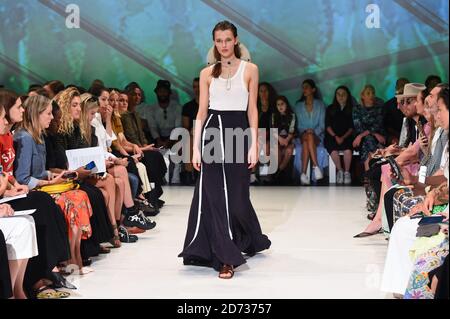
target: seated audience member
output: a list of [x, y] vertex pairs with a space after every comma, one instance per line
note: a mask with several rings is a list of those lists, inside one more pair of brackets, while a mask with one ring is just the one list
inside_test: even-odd
[[44, 84], [43, 88], [47, 91], [47, 97], [51, 99], [53, 99], [57, 94], [65, 89], [64, 85], [61, 81], [57, 80], [52, 80], [54, 81], [50, 81]]
[[425, 83], [425, 85], [428, 91], [431, 92], [431, 90], [437, 86], [438, 84], [442, 83], [441, 77], [440, 77], [437, 75], [430, 75], [426, 78]]
[[302, 82], [302, 96], [295, 106], [294, 111], [296, 115], [297, 123], [297, 128], [300, 138], [302, 146], [302, 154], [301, 158], [302, 164], [302, 168], [301, 181], [303, 185], [310, 185], [310, 177], [306, 174], [307, 170], [308, 162], [311, 161], [315, 179], [319, 180], [323, 178], [323, 174], [322, 170], [319, 166], [317, 151], [318, 146], [323, 143], [325, 127], [325, 114], [326, 112], [324, 104], [319, 98], [319, 93], [314, 80], [308, 79]]
[[380, 104], [376, 104], [375, 97], [375, 88], [371, 85], [366, 85], [361, 92], [361, 104], [354, 107], [353, 112], [354, 133], [355, 137], [353, 143], [353, 147], [359, 151], [361, 160], [365, 165], [365, 171], [368, 171], [368, 160], [370, 153], [375, 151], [380, 148], [383, 148], [386, 142], [383, 124], [383, 109]]
[[142, 119], [146, 120], [152, 137], [156, 142], [156, 147], [170, 148], [174, 142], [170, 140], [170, 135], [173, 129], [181, 127], [181, 106], [175, 101], [170, 99], [172, 94], [170, 82], [166, 80], [159, 80], [154, 91], [157, 97], [158, 102], [154, 105], [149, 106], [142, 110], [139, 114]]
[[5, 299], [12, 298], [13, 296], [12, 286], [11, 282], [8, 257], [7, 248], [5, 238], [1, 230], [0, 231], [0, 299]]
[[193, 167], [192, 162], [193, 135], [194, 122], [196, 118], [199, 106], [199, 96], [200, 92], [199, 85], [199, 78], [195, 78], [193, 81], [193, 86], [194, 98], [183, 106], [182, 111], [182, 124], [183, 128], [189, 131], [190, 137], [189, 145], [190, 155], [190, 160], [188, 163], [184, 163], [184, 171], [181, 176], [181, 182], [186, 185], [190, 185], [194, 184], [197, 176], [196, 172]]
[[[337, 184], [351, 184], [351, 175], [350, 171], [353, 154], [352, 147], [353, 130], [352, 105], [352, 97], [349, 89], [345, 86], [340, 86], [335, 91], [333, 103], [326, 109], [325, 126], [326, 130], [324, 143], [327, 150], [336, 166], [338, 171], [336, 180]], [[339, 152], [344, 152], [344, 170], [342, 167], [341, 160]]]
[[[403, 123], [404, 116], [403, 112], [399, 109], [397, 99], [395, 96], [383, 104], [383, 121], [384, 129], [386, 133], [387, 137], [386, 145], [399, 144], [400, 133]], [[395, 94], [398, 95], [403, 94], [404, 86], [411, 81], [405, 78], [399, 78], [396, 82], [395, 90]]]
[[[6, 297], [11, 297], [8, 290], [13, 292], [13, 299], [27, 299], [24, 289], [23, 283], [28, 260], [33, 257], [38, 255], [38, 251], [35, 224], [33, 218], [27, 215], [23, 216], [14, 216], [14, 211], [9, 204], [0, 204], [0, 241], [5, 240], [8, 262], [6, 265], [10, 273], [10, 290], [5, 287], [0, 287], [6, 290], [7, 294]], [[0, 195], [5, 189], [9, 180], [4, 175], [0, 177]], [[5, 253], [2, 250], [0, 242], [0, 254]], [[2, 268], [1, 272], [5, 271]]]
[[277, 129], [278, 133], [276, 137], [278, 141], [278, 169], [276, 175], [275, 181], [279, 183], [282, 182], [289, 183], [290, 179], [291, 171], [285, 171], [292, 159], [294, 147], [293, 141], [295, 133], [296, 123], [296, 119], [289, 102], [285, 96], [279, 96], [276, 100], [276, 109], [272, 115], [272, 120], [271, 127]]
[[[258, 112], [258, 126], [259, 130], [266, 130], [264, 132], [260, 131], [258, 135], [259, 141], [259, 145], [263, 145], [263, 150], [265, 155], [268, 156], [270, 155], [270, 139], [269, 141], [272, 115], [276, 108], [276, 99], [278, 95], [275, 89], [270, 83], [266, 82], [259, 83], [258, 92], [257, 106]], [[250, 180], [252, 184], [262, 183], [271, 181], [272, 176], [267, 176], [263, 177], [260, 173], [260, 164], [258, 163], [252, 170]]]

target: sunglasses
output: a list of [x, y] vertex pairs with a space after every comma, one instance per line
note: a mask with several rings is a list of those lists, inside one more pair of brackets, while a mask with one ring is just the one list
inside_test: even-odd
[[412, 102], [416, 100], [416, 98], [415, 97], [411, 97], [411, 98], [402, 99], [399, 104], [402, 106], [408, 105], [412, 103]]

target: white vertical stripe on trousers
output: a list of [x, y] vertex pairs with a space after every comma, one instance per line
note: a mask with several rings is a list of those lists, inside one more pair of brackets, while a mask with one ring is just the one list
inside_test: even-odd
[[229, 234], [231, 239], [233, 240], [233, 237], [230, 225], [229, 209], [228, 204], [228, 199], [227, 184], [225, 170], [225, 160], [224, 145], [224, 141], [222, 127], [222, 122], [220, 114], [219, 116], [218, 114], [221, 143], [222, 157], [222, 168], [223, 174], [224, 188], [225, 200], [227, 216]]
[[[196, 238], [198, 234], [200, 224], [201, 214], [202, 194], [202, 185], [203, 171], [203, 167], [201, 167], [200, 174], [199, 191], [199, 195], [198, 212], [196, 229], [193, 238], [189, 244], [188, 246], [189, 246], [193, 243]], [[201, 149], [201, 157], [200, 161], [202, 160], [204, 151], [204, 142], [206, 133], [206, 129], [211, 119], [213, 114], [211, 114], [208, 119], [205, 125], [201, 141], [202, 144]]]

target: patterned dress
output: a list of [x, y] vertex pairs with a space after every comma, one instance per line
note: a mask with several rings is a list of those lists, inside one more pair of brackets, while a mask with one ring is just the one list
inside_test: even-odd
[[449, 247], [448, 236], [441, 244], [428, 251], [417, 258], [414, 265], [414, 269], [411, 275], [406, 291], [404, 295], [404, 299], [434, 299], [434, 295], [430, 288], [431, 280], [429, 274], [431, 271], [441, 266], [448, 254]]
[[[381, 105], [376, 105], [372, 107], [366, 107], [359, 105], [353, 108], [353, 120], [355, 132], [354, 131], [355, 136], [360, 134], [367, 130], [371, 132], [380, 134], [384, 136], [383, 119], [383, 109]], [[365, 161], [368, 157], [369, 153], [373, 152], [377, 149], [383, 147], [373, 135], [368, 135], [362, 139], [359, 149], [361, 161]]]
[[90, 238], [92, 234], [92, 230], [90, 222], [90, 218], [92, 215], [92, 208], [88, 196], [84, 191], [80, 190], [71, 190], [63, 193], [51, 195], [64, 213], [67, 225], [69, 240], [72, 239], [73, 233], [72, 229], [76, 227], [82, 231], [81, 239], [86, 239]]

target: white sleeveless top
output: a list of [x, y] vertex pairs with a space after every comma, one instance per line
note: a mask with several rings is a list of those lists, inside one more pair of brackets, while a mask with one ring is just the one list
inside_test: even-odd
[[244, 82], [244, 73], [247, 62], [242, 60], [241, 61], [239, 67], [235, 75], [230, 78], [231, 86], [229, 82], [227, 87], [227, 79], [220, 77], [212, 79], [209, 89], [209, 101], [210, 109], [220, 111], [246, 111], [247, 109], [249, 93]]

